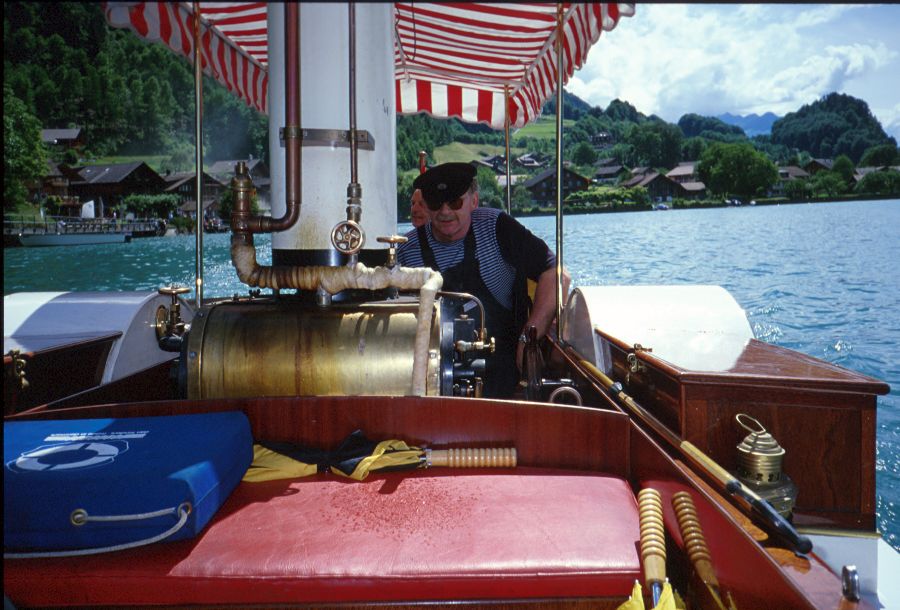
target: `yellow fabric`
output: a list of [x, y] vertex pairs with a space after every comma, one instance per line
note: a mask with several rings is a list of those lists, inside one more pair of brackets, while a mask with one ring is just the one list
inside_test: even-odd
[[257, 482], [311, 476], [317, 472], [317, 464], [309, 464], [295, 460], [258, 444], [253, 445], [254, 454], [253, 461], [242, 480], [249, 482]]
[[641, 584], [637, 581], [635, 582], [632, 593], [629, 599], [618, 607], [617, 610], [645, 610], [645, 605], [643, 600]]
[[[417, 447], [409, 446], [403, 441], [393, 439], [379, 442], [371, 456], [368, 456], [360, 461], [349, 478], [359, 481], [364, 480], [370, 472], [390, 467], [419, 464], [423, 451]], [[348, 476], [333, 466], [330, 471], [341, 476]]]
[[[663, 586], [662, 595], [661, 593], [659, 603], [653, 607], [653, 610], [675, 610], [678, 608], [673, 590], [669, 582], [667, 580]], [[684, 604], [682, 600], [680, 608], [684, 609]]]

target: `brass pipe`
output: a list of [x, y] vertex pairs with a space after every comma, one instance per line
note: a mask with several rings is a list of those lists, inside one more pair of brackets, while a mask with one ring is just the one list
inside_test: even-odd
[[509, 84], [504, 84], [505, 118], [505, 149], [506, 161], [505, 165], [506, 183], [506, 210], [507, 214], [511, 215], [511, 180], [510, 137], [510, 93]]
[[[247, 237], [254, 233], [280, 232], [289, 229], [298, 221], [300, 214], [301, 196], [302, 136], [300, 103], [301, 91], [299, 13], [299, 4], [291, 2], [285, 4], [285, 126], [283, 133], [285, 146], [286, 210], [284, 215], [277, 219], [267, 216], [247, 214], [243, 215], [232, 214], [233, 244], [240, 233], [240, 242], [247, 243]], [[249, 241], [252, 245], [252, 236]]]
[[202, 307], [203, 295], [203, 223], [202, 188], [203, 165], [202, 124], [202, 108], [203, 104], [202, 85], [201, 25], [199, 2], [193, 1], [193, 8], [194, 81], [195, 89], [195, 161], [196, 215], [195, 236], [196, 240], [195, 261], [195, 298], [197, 308]]
[[562, 315], [565, 295], [563, 295], [563, 201], [563, 161], [562, 156], [563, 148], [562, 144], [563, 132], [563, 87], [564, 83], [563, 56], [564, 12], [562, 3], [557, 3], [557, 31], [556, 35], [557, 67], [557, 98], [556, 119], [557, 175], [556, 228], [556, 306], [557, 336], [562, 338], [564, 330], [564, 319]]

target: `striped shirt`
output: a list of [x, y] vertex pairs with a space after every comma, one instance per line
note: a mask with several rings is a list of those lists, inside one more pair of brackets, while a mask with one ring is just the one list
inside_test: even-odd
[[[498, 209], [478, 207], [472, 213], [472, 224], [475, 240], [475, 257], [478, 261], [482, 279], [494, 298], [504, 307], [511, 310], [513, 302], [513, 292], [517, 270], [534, 281], [544, 271], [555, 266], [555, 257], [544, 242], [513, 218]], [[464, 257], [464, 237], [451, 243], [438, 242], [434, 237], [429, 222], [424, 228], [428, 243], [433, 252], [438, 269], [442, 272], [461, 263]], [[410, 240], [398, 249], [398, 259], [401, 265], [408, 267], [425, 267], [417, 230], [413, 229], [405, 235]]]

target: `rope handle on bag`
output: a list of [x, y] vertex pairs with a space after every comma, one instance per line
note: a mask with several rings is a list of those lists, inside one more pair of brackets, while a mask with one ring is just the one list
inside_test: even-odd
[[71, 523], [77, 527], [91, 521], [100, 522], [107, 522], [141, 520], [170, 515], [178, 515], [178, 521], [169, 529], [162, 533], [147, 539], [104, 547], [63, 551], [32, 552], [24, 553], [4, 553], [4, 559], [44, 558], [81, 556], [123, 550], [151, 544], [165, 539], [175, 534], [185, 525], [192, 510], [191, 502], [184, 502], [178, 506], [151, 512], [128, 515], [115, 515], [91, 516], [83, 509], [76, 509], [70, 516]]

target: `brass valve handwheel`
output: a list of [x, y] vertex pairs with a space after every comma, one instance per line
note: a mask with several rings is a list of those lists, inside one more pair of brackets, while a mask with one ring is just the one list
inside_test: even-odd
[[385, 236], [380, 236], [375, 239], [381, 243], [387, 243], [393, 245], [402, 244], [408, 242], [408, 238], [404, 236], [399, 235], [395, 235]]
[[365, 234], [361, 226], [353, 220], [345, 220], [336, 224], [331, 233], [331, 239], [333, 247], [340, 252], [347, 255], [355, 254], [360, 251], [365, 241]]
[[387, 266], [391, 268], [396, 265], [396, 261], [397, 245], [405, 243], [409, 240], [406, 237], [394, 234], [389, 236], [380, 236], [375, 239], [381, 243], [389, 243]]
[[156, 311], [154, 327], [156, 331], [157, 341], [168, 335], [177, 334], [181, 334], [184, 329], [184, 325], [181, 321], [180, 316], [180, 306], [178, 302], [178, 295], [188, 293], [191, 289], [187, 287], [173, 285], [169, 285], [157, 289], [159, 294], [171, 297], [171, 307], [168, 309], [163, 306], [159, 306]]
[[176, 295], [185, 293], [190, 292], [190, 288], [181, 286], [169, 285], [158, 289], [158, 293], [160, 294], [174, 297]]

